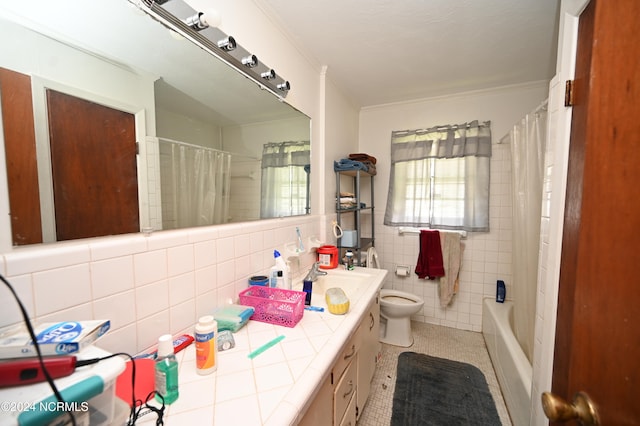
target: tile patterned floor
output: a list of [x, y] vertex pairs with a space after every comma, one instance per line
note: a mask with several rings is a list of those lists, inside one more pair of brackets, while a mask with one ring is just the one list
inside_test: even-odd
[[371, 393], [358, 422], [358, 426], [389, 426], [391, 418], [398, 356], [401, 352], [410, 351], [468, 363], [478, 367], [484, 374], [495, 402], [503, 426], [512, 426], [482, 335], [479, 333], [417, 322], [412, 322], [412, 329], [414, 337], [414, 344], [408, 348], [404, 348], [382, 344], [382, 358], [379, 363], [372, 381]]

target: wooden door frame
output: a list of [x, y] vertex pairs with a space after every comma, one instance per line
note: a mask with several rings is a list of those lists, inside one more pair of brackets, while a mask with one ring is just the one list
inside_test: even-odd
[[[36, 148], [38, 160], [38, 177], [40, 190], [41, 216], [44, 243], [57, 241], [54, 204], [53, 187], [49, 141], [49, 133], [46, 91], [50, 89], [80, 98], [134, 115], [136, 142], [146, 141], [146, 118], [144, 109], [127, 104], [38, 76], [33, 74], [31, 81], [34, 111], [34, 120], [36, 139]], [[147, 158], [146, 143], [139, 143], [139, 152], [136, 159], [138, 175], [138, 192], [140, 219], [140, 227], [144, 228], [149, 226], [148, 179], [147, 162], [143, 160]]]
[[547, 235], [541, 235], [542, 256], [540, 264], [545, 266], [539, 269], [538, 288], [538, 303], [535, 334], [540, 341], [534, 349], [531, 412], [531, 425], [545, 425], [549, 423], [542, 409], [540, 397], [542, 392], [550, 390], [553, 372], [561, 256], [563, 235], [569, 147], [571, 132], [572, 110], [563, 105], [564, 101], [565, 81], [573, 79], [575, 75], [576, 51], [579, 17], [591, 0], [562, 0], [559, 21], [558, 55], [555, 75], [550, 84], [549, 99], [549, 124], [547, 149], [553, 149], [553, 160], [551, 182], [551, 191]]
[[[0, 173], [0, 229], [5, 230], [10, 230], [12, 225], [11, 221], [9, 199], [8, 181], [6, 173]], [[5, 253], [10, 251], [13, 247], [12, 234], [11, 232], [2, 232], [0, 235], [0, 253]], [[7, 164], [6, 161], [4, 131], [2, 116], [2, 104], [0, 101], [0, 164]]]
[[579, 391], [586, 391], [600, 408], [601, 421], [605, 424], [637, 424], [640, 415], [635, 386], [640, 375], [637, 360], [640, 356], [640, 329], [635, 310], [640, 301], [634, 287], [637, 276], [635, 244], [640, 226], [640, 200], [633, 196], [633, 185], [640, 176], [638, 166], [640, 156], [634, 145], [636, 137], [635, 119], [640, 111], [637, 61], [633, 60], [640, 51], [640, 39], [633, 23], [640, 4], [635, 0], [612, 2], [592, 0], [579, 19], [573, 115], [560, 277], [552, 390], [554, 394], [570, 399]]

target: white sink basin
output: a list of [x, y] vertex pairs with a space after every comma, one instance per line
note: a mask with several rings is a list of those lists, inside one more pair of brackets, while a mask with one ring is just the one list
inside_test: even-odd
[[[373, 283], [375, 274], [365, 268], [358, 268], [355, 270], [349, 271], [342, 269], [327, 270], [327, 275], [319, 276], [317, 280], [313, 282], [311, 305], [326, 308], [325, 293], [327, 289], [335, 287], [342, 289], [352, 304], [359, 299], [364, 290]], [[293, 289], [302, 291], [303, 282], [299, 282]]]

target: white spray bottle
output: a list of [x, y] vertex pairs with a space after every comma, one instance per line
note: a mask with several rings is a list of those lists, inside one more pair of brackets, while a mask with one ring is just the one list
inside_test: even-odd
[[292, 286], [291, 285], [289, 269], [288, 265], [277, 250], [274, 250], [275, 265], [271, 268], [270, 273], [270, 287], [276, 287], [290, 290]]

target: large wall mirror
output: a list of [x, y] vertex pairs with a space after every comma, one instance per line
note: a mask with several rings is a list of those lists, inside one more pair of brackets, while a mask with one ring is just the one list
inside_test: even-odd
[[310, 119], [223, 62], [167, 28], [126, 0], [93, 1], [79, 0], [25, 0], [0, 4], [0, 84], [2, 128], [0, 139], [4, 141], [14, 246], [151, 230], [171, 229], [309, 214], [310, 159]]

